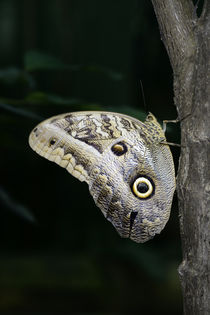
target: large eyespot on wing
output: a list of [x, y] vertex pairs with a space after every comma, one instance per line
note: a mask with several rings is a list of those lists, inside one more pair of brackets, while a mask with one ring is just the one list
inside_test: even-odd
[[150, 177], [143, 175], [138, 175], [134, 180], [131, 185], [131, 189], [134, 195], [139, 198], [142, 199], [146, 199], [150, 198], [154, 195], [155, 191], [155, 185], [153, 181]]

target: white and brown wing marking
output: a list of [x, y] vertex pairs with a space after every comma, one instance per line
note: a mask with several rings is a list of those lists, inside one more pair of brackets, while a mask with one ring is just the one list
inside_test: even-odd
[[143, 123], [134, 118], [121, 114], [106, 112], [74, 112], [53, 117], [39, 124], [30, 134], [29, 143], [33, 150], [47, 159], [56, 163], [66, 169], [71, 174], [80, 180], [88, 183], [90, 192], [96, 204], [101, 210], [105, 217], [111, 222], [122, 237], [126, 237], [138, 242], [145, 242], [161, 231], [168, 220], [175, 186], [175, 177], [173, 159], [169, 147], [160, 143], [166, 140], [163, 130], [153, 115], [149, 114]]

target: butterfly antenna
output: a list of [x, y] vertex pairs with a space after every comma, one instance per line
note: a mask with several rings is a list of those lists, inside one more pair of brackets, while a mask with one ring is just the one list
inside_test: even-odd
[[139, 82], [140, 84], [140, 90], [142, 95], [143, 103], [144, 108], [146, 112], [148, 112], [148, 108], [145, 100], [145, 96], [143, 86], [143, 84], [141, 78]]

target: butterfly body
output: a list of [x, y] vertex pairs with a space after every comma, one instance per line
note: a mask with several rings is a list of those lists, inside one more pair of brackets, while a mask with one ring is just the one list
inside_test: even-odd
[[144, 123], [134, 118], [122, 114], [106, 112], [75, 112], [55, 116], [39, 124], [31, 133], [29, 139], [30, 145], [37, 153], [67, 169], [67, 171], [81, 181], [85, 181], [89, 186], [89, 190], [96, 204], [101, 210], [104, 215], [114, 226], [120, 235], [138, 242], [144, 242], [152, 238], [155, 234], [160, 233], [168, 220], [175, 186], [175, 177], [173, 160], [169, 146], [160, 143], [166, 141], [163, 130], [153, 115], [149, 114]]

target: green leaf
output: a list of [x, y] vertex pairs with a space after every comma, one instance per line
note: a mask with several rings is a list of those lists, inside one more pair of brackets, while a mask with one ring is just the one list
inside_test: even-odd
[[115, 81], [119, 81], [123, 79], [124, 77], [123, 73], [117, 72], [109, 68], [98, 65], [93, 65], [93, 64], [91, 65], [83, 66], [83, 70], [91, 72], [101, 73], [101, 74], [105, 75], [111, 79]]
[[0, 108], [1, 108], [12, 113], [17, 115], [26, 117], [34, 119], [38, 121], [44, 120], [43, 119], [43, 118], [35, 113], [32, 112], [24, 109], [12, 106], [8, 104], [2, 103], [0, 101]]
[[18, 83], [24, 84], [30, 88], [34, 88], [35, 86], [35, 82], [32, 76], [26, 72], [17, 68], [13, 67], [8, 68], [3, 70], [0, 70], [0, 83], [2, 83], [6, 85], [14, 85]]
[[26, 71], [45, 70], [57, 70], [64, 69], [67, 67], [59, 59], [51, 55], [35, 51], [30, 51], [26, 53], [24, 57], [24, 67]]
[[26, 71], [52, 70], [60, 70], [77, 71], [94, 72], [102, 74], [108, 77], [113, 80], [118, 81], [123, 79], [124, 75], [121, 73], [113, 70], [107, 67], [102, 66], [94, 64], [84, 65], [69, 65], [64, 63], [59, 59], [49, 54], [44, 53], [36, 51], [30, 51], [25, 54], [24, 59], [24, 67]]
[[24, 103], [27, 104], [45, 105], [56, 106], [67, 106], [65, 107], [77, 106], [79, 111], [80, 110], [103, 110], [101, 105], [100, 104], [92, 103], [88, 103], [85, 101], [81, 99], [73, 98], [68, 98], [53, 94], [37, 91], [35, 92], [31, 93], [24, 99]]
[[28, 95], [25, 99], [26, 104], [27, 102], [31, 104], [33, 103], [38, 104], [49, 105], [70, 105], [81, 104], [85, 102], [80, 99], [70, 98], [64, 98], [64, 97], [53, 94], [43, 92], [39, 91], [38, 91], [28, 94]]

